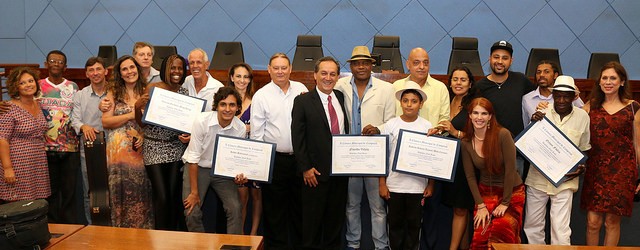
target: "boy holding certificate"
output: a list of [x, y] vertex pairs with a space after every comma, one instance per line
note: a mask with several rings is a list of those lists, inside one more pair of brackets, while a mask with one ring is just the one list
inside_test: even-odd
[[[423, 199], [432, 195], [434, 183], [425, 178], [397, 172], [390, 170], [389, 177], [379, 177], [379, 191], [381, 197], [387, 200], [388, 208], [387, 220], [389, 225], [389, 238], [391, 249], [417, 249], [419, 245], [419, 237], [421, 225]], [[413, 131], [426, 134], [432, 126], [430, 122], [419, 116], [419, 112], [427, 97], [418, 84], [412, 81], [407, 81], [402, 89], [396, 91], [396, 97], [400, 102], [403, 115], [393, 118], [384, 124], [383, 132], [369, 124], [363, 130], [363, 134], [390, 134], [390, 152], [396, 152], [397, 143], [401, 129]], [[390, 162], [394, 161], [395, 155], [391, 154]]]
[[[535, 168], [530, 168], [526, 182], [526, 214], [523, 228], [530, 244], [545, 244], [545, 218], [547, 201], [551, 200], [550, 212], [551, 234], [551, 245], [570, 245], [571, 228], [570, 227], [573, 193], [577, 191], [579, 182], [575, 177], [584, 172], [584, 165], [580, 165], [577, 171], [565, 175], [570, 178], [557, 188], [550, 182]], [[578, 97], [578, 90], [571, 76], [558, 76], [552, 90], [553, 106], [536, 112], [531, 117], [531, 121], [540, 121], [545, 116], [567, 136], [582, 152], [591, 149], [589, 128], [590, 124], [589, 115], [583, 109], [573, 106], [572, 102]]]

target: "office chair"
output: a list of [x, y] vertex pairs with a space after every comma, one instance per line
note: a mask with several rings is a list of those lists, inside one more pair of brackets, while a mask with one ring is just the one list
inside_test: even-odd
[[460, 66], [465, 66], [470, 69], [474, 76], [484, 76], [484, 73], [480, 59], [478, 49], [478, 39], [473, 37], [453, 37], [452, 48], [449, 61], [448, 70], [448, 75], [450, 75], [455, 67]]
[[554, 62], [558, 65], [558, 74], [562, 76], [562, 69], [560, 61], [558, 49], [544, 48], [531, 48], [527, 63], [525, 74], [528, 77], [535, 77], [536, 72], [538, 63], [543, 60], [546, 60]]
[[620, 62], [620, 59], [618, 53], [592, 53], [590, 57], [588, 69], [587, 74], [588, 79], [596, 80], [597, 81], [600, 74], [601, 67], [605, 64], [611, 61], [615, 61]]
[[228, 70], [233, 64], [244, 62], [244, 56], [242, 44], [241, 42], [217, 42], [216, 45], [209, 69], [218, 70]]
[[114, 65], [118, 57], [117, 54], [117, 49], [115, 45], [102, 45], [100, 46], [99, 47], [98, 56], [104, 59], [105, 64], [104, 67], [106, 68], [111, 66]]
[[297, 38], [297, 44], [293, 60], [292, 67], [293, 70], [302, 71], [313, 71], [314, 69], [316, 60], [324, 56], [322, 46], [322, 37], [318, 35], [299, 35]]
[[177, 54], [177, 50], [176, 46], [154, 46], [154, 53], [152, 67], [158, 70], [161, 68], [162, 61], [167, 57], [171, 55]]
[[404, 73], [404, 70], [402, 58], [399, 47], [400, 45], [400, 41], [399, 36], [375, 36], [372, 50], [372, 54], [380, 54], [380, 61], [376, 61], [376, 65], [372, 69], [374, 72], [379, 73], [383, 70], [390, 70], [397, 71], [400, 73]]

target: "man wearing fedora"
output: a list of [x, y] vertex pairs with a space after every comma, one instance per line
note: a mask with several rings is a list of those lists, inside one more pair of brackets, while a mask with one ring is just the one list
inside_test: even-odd
[[[371, 76], [372, 66], [375, 61], [371, 56], [367, 46], [355, 46], [349, 61], [352, 76], [344, 77], [338, 80], [335, 88], [344, 94], [344, 104], [350, 126], [351, 134], [372, 134], [373, 131], [363, 131], [363, 125], [369, 124], [376, 126], [380, 126], [395, 116], [396, 108], [393, 86], [389, 83]], [[346, 206], [347, 228], [346, 236], [348, 249], [360, 249], [360, 243], [362, 226], [361, 219], [361, 204], [363, 193], [366, 192], [371, 212], [372, 236], [375, 249], [388, 249], [388, 237], [386, 227], [386, 211], [383, 200], [379, 195], [379, 183], [377, 177], [349, 177], [347, 208]]]
[[[576, 171], [564, 175], [570, 179], [563, 182], [560, 186], [556, 187], [551, 183], [535, 168], [530, 168], [526, 182], [526, 204], [524, 225], [523, 229], [527, 237], [529, 244], [545, 244], [545, 217], [547, 210], [547, 204], [550, 200], [551, 245], [571, 245], [571, 231], [570, 224], [573, 195], [578, 189], [579, 181], [576, 177], [584, 172], [584, 165], [580, 165]], [[531, 116], [531, 121], [539, 121], [545, 116], [577, 146], [583, 152], [590, 149], [590, 121], [588, 113], [572, 104], [573, 101], [578, 100], [578, 90], [572, 77], [560, 75], [555, 81], [552, 91], [553, 104], [545, 109], [536, 112]]]

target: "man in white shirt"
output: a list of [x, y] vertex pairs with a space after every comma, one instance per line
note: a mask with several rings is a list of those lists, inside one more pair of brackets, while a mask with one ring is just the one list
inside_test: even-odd
[[[523, 123], [525, 127], [530, 123], [531, 117], [536, 111], [538, 103], [542, 102], [553, 103], [552, 93], [551, 89], [554, 85], [559, 73], [558, 65], [554, 62], [546, 60], [541, 60], [538, 64], [535, 77], [535, 82], [538, 86], [537, 88], [522, 97], [522, 103]], [[579, 97], [573, 101], [573, 105], [580, 108], [585, 104], [583, 102]]]
[[201, 206], [210, 185], [221, 200], [227, 217], [227, 234], [242, 234], [242, 225], [241, 204], [239, 200], [238, 187], [233, 180], [216, 176], [210, 176], [213, 160], [213, 156], [217, 135], [226, 135], [240, 138], [244, 138], [246, 131], [245, 124], [236, 117], [241, 111], [242, 100], [239, 94], [231, 87], [223, 87], [214, 97], [214, 111], [201, 113], [194, 121], [190, 142], [182, 158], [187, 165], [183, 177], [183, 201], [185, 209], [186, 224], [190, 232], [204, 232]]
[[[398, 80], [393, 84], [396, 91], [404, 89], [406, 82], [412, 81], [418, 84], [423, 92], [428, 96], [420, 110], [419, 116], [427, 120], [432, 124], [438, 124], [440, 121], [449, 120], [450, 116], [450, 101], [448, 89], [444, 83], [431, 77], [429, 73], [430, 65], [430, 59], [426, 50], [418, 47], [411, 50], [406, 65], [411, 74], [406, 78]], [[441, 188], [437, 186], [432, 197], [425, 201], [423, 217], [422, 241], [426, 243], [429, 247], [433, 247], [441, 237], [437, 234], [442, 230], [438, 230], [438, 225], [436, 225], [436, 219], [440, 210], [449, 208], [440, 204], [440, 198]], [[400, 105], [400, 101], [396, 101], [396, 115], [401, 115], [403, 111]]]
[[[527, 237], [529, 244], [545, 244], [545, 219], [547, 202], [551, 201], [550, 209], [551, 245], [571, 245], [571, 231], [570, 224], [573, 194], [578, 189], [579, 181], [576, 177], [584, 172], [584, 165], [580, 165], [577, 171], [566, 174], [569, 179], [563, 182], [560, 186], [556, 187], [550, 182], [534, 167], [530, 168], [525, 183], [527, 187], [526, 192], [526, 214], [523, 229]], [[532, 117], [532, 121], [539, 121], [545, 116], [557, 127], [582, 151], [591, 150], [590, 139], [590, 119], [588, 113], [582, 109], [574, 106], [572, 102], [577, 98], [578, 90], [571, 76], [559, 76], [556, 80], [552, 91], [553, 105], [541, 111], [537, 111]]]
[[[253, 97], [251, 111], [251, 139], [276, 143], [276, 156], [273, 166], [272, 183], [263, 185], [263, 202], [265, 249], [285, 249], [289, 248], [298, 249], [301, 236], [301, 210], [300, 205], [301, 175], [296, 168], [296, 159], [293, 153], [291, 134], [292, 111], [294, 98], [300, 94], [309, 91], [302, 83], [290, 80], [291, 62], [285, 53], [276, 53], [271, 57], [268, 67], [268, 71], [272, 81], [267, 84], [256, 92]], [[289, 245], [290, 239], [294, 246]]]
[[224, 86], [221, 82], [215, 79], [207, 72], [210, 62], [207, 54], [202, 48], [196, 48], [191, 51], [188, 56], [189, 69], [192, 75], [187, 76], [182, 86], [189, 91], [189, 96], [197, 97], [206, 100], [206, 111], [211, 111], [213, 98], [218, 89]]

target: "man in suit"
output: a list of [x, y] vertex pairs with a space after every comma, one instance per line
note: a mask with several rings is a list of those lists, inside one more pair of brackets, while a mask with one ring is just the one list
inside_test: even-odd
[[332, 149], [332, 135], [348, 133], [348, 126], [344, 104], [344, 98], [342, 93], [334, 89], [340, 73], [339, 63], [333, 57], [323, 57], [316, 62], [314, 77], [316, 81], [316, 88], [309, 92], [295, 98], [292, 113], [292, 121], [291, 128], [292, 140], [298, 171], [302, 173], [304, 184], [301, 191], [302, 211], [302, 249], [341, 249], [341, 233], [345, 220], [345, 210], [347, 194], [347, 177], [330, 176]]
[[[335, 89], [343, 93], [345, 97], [344, 105], [350, 126], [350, 134], [356, 135], [369, 134], [372, 132], [363, 130], [363, 125], [370, 124], [374, 126], [380, 126], [395, 116], [396, 110], [395, 90], [393, 86], [389, 83], [371, 76], [372, 66], [375, 61], [371, 56], [367, 46], [356, 46], [353, 50], [351, 58], [346, 62], [349, 62], [352, 75], [338, 80]], [[378, 177], [370, 177], [354, 176], [349, 178], [348, 187], [348, 198], [346, 210], [347, 224], [346, 238], [347, 242], [347, 249], [360, 249], [362, 227], [361, 216], [361, 204], [363, 193], [366, 192], [371, 214], [371, 235], [376, 249], [389, 249], [386, 221], [386, 208], [383, 200], [379, 195], [379, 185]]]

